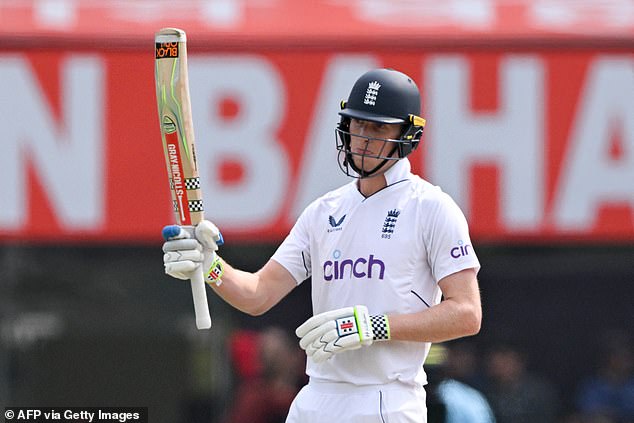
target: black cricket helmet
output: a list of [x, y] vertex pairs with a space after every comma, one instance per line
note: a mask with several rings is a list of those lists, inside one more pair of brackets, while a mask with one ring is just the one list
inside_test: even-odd
[[[385, 169], [385, 165], [390, 161], [398, 160], [407, 156], [418, 146], [425, 124], [425, 119], [420, 117], [421, 105], [421, 100], [418, 88], [414, 81], [404, 73], [391, 69], [375, 69], [365, 73], [355, 82], [347, 101], [341, 101], [340, 121], [336, 129], [336, 135], [339, 165], [343, 172], [350, 176], [362, 178], [382, 173]], [[387, 124], [401, 124], [401, 131], [398, 139], [390, 139], [380, 138], [384, 143], [379, 153], [375, 155], [352, 153], [350, 146], [351, 135], [367, 139], [368, 141], [377, 139], [350, 133], [350, 119], [356, 119]], [[367, 157], [383, 159], [374, 169], [366, 170], [354, 164], [353, 156], [361, 157], [362, 162]]]

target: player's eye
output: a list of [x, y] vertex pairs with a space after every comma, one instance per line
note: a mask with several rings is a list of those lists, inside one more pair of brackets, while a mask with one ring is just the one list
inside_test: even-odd
[[387, 129], [387, 125], [382, 123], [376, 123], [375, 122], [374, 127], [377, 131], [383, 131]]

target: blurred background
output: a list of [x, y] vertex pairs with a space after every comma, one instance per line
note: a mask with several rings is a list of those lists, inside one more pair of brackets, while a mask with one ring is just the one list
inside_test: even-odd
[[374, 66], [393, 67], [413, 76], [423, 94], [423, 115], [428, 121], [421, 146], [411, 158], [414, 170], [452, 195], [466, 213], [482, 268], [480, 275], [484, 315], [482, 332], [476, 337], [449, 343], [430, 365], [430, 421], [445, 421], [449, 404], [440, 382], [450, 377], [480, 391], [499, 422], [634, 423], [634, 59], [634, 2], [630, 0], [183, 0], [0, 0], [0, 181], [0, 406], [145, 406], [152, 422], [282, 422], [292, 396], [305, 381], [302, 356], [292, 331], [311, 314], [309, 280], [268, 313], [256, 319], [239, 313], [208, 292], [214, 325], [212, 331], [196, 331], [189, 286], [163, 275], [160, 229], [173, 221], [155, 100], [153, 41], [155, 31], [169, 25], [187, 30], [192, 105], [207, 217], [219, 225], [227, 242], [220, 252], [233, 265], [253, 272], [265, 263], [309, 201], [348, 180], [337, 168], [334, 133], [339, 105], [358, 76]]

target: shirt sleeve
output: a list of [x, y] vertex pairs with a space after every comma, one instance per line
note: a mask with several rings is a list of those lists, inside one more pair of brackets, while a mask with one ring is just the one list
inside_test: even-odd
[[290, 272], [298, 285], [311, 276], [310, 234], [308, 230], [310, 226], [308, 222], [312, 207], [309, 206], [300, 216], [290, 232], [271, 258], [280, 264]]
[[436, 283], [447, 276], [465, 269], [474, 268], [477, 273], [481, 267], [470, 238], [467, 220], [458, 206], [449, 195], [441, 192], [437, 198], [436, 206], [431, 208], [431, 215], [428, 220], [429, 224], [425, 235], [425, 242], [428, 249], [428, 259]]

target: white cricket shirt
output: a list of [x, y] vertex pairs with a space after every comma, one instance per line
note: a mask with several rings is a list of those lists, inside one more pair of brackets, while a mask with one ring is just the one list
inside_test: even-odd
[[[314, 315], [347, 306], [366, 305], [371, 315], [416, 313], [440, 302], [441, 294], [437, 282], [451, 274], [470, 267], [479, 270], [480, 265], [471, 243], [466, 219], [454, 201], [439, 188], [413, 174], [408, 159], [401, 159], [385, 173], [388, 186], [366, 199], [358, 190], [356, 180], [328, 193], [311, 203], [303, 212], [287, 237], [272, 257], [292, 274], [298, 284], [312, 276], [312, 302]], [[307, 374], [318, 381], [345, 382], [359, 385], [388, 383], [394, 381], [420, 386], [427, 382], [422, 366], [431, 343], [388, 341], [335, 355], [324, 363], [315, 363], [308, 358]]]

